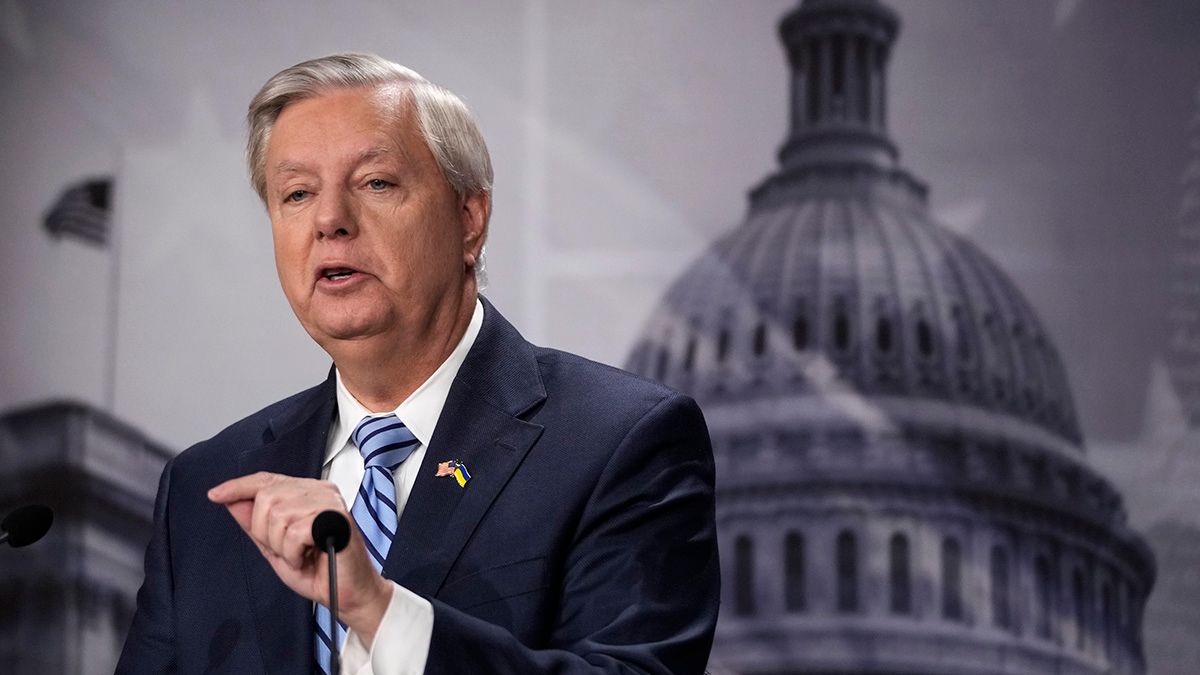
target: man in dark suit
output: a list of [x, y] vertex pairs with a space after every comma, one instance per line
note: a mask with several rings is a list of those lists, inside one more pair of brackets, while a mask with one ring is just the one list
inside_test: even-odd
[[271, 78], [251, 104], [248, 156], [253, 183], [270, 214], [280, 283], [300, 322], [335, 362], [326, 382], [256, 413], [179, 455], [163, 472], [138, 608], [117, 672], [300, 673], [327, 669], [325, 658], [339, 635], [328, 616], [327, 556], [314, 547], [310, 529], [316, 514], [330, 509], [353, 518], [351, 544], [336, 557], [348, 673], [702, 673], [717, 617], [719, 578], [714, 525], [712, 453], [703, 419], [693, 400], [658, 385], [572, 355], [531, 345], [477, 292], [477, 273], [490, 213], [491, 167], [482, 138], [461, 100], [403, 67], [366, 54], [341, 54], [296, 65]]

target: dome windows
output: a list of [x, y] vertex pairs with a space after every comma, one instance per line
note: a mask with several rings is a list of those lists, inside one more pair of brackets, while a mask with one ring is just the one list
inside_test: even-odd
[[[781, 538], [771, 542], [779, 548], [763, 562], [754, 535], [744, 531], [731, 540], [732, 562], [726, 571], [728, 609], [733, 617], [767, 621], [776, 619], [805, 620], [836, 616], [923, 622], [933, 618], [964, 629], [1021, 637], [1025, 633], [1080, 654], [1105, 654], [1109, 659], [1120, 658], [1135, 647], [1138, 610], [1132, 606], [1136, 593], [1114, 568], [1096, 570], [1085, 562], [1090, 553], [1070, 554], [1075, 562], [1060, 569], [1062, 550], [1046, 547], [1044, 540], [1020, 542], [1010, 539], [1011, 533], [998, 532], [976, 561], [966, 535], [957, 528], [935, 535], [931, 570], [920, 561], [927, 549], [914, 543], [913, 534], [906, 530], [911, 521], [898, 519], [880, 541], [852, 527], [796, 524], [784, 527]], [[810, 555], [812, 541], [826, 541], [824, 558]], [[873, 549], [884, 554], [878, 567], [865, 557]], [[1015, 555], [1014, 550], [1033, 544], [1035, 552], [1029, 557]], [[758, 575], [766, 569], [779, 577], [763, 581]], [[782, 565], [762, 564], [774, 560]]]
[[1114, 630], [1116, 621], [1114, 614], [1116, 609], [1114, 601], [1113, 587], [1111, 582], [1105, 581], [1101, 588], [1101, 636], [1104, 656], [1109, 659], [1113, 657]]
[[793, 342], [797, 351], [802, 351], [808, 348], [808, 326], [806, 317], [800, 315], [795, 318], [793, 325]]
[[1034, 385], [1041, 369], [1036, 360], [1037, 356], [1031, 349], [1031, 343], [1026, 334], [1025, 326], [1019, 321], [1015, 321], [1011, 328], [1011, 334], [1014, 356], [1020, 358], [1023, 375], [1019, 393], [1014, 393], [1015, 402], [1020, 410], [1029, 412], [1035, 410], [1037, 406], [1037, 396]]
[[909, 543], [907, 536], [901, 533], [895, 533], [891, 538], [889, 545], [889, 571], [890, 611], [894, 614], [909, 614], [912, 610], [911, 577]]
[[962, 395], [972, 398], [976, 398], [980, 392], [977, 374], [972, 367], [974, 359], [973, 334], [969, 325], [967, 312], [958, 304], [953, 304], [950, 309], [950, 316], [953, 333], [953, 350], [958, 362], [956, 377], [958, 392]]
[[840, 296], [835, 299], [833, 306], [833, 318], [831, 334], [832, 343], [836, 351], [844, 355], [850, 350], [852, 342], [852, 329], [850, 315], [845, 298]]
[[934, 355], [934, 341], [933, 332], [928, 321], [923, 317], [917, 321], [916, 330], [916, 334], [918, 350], [921, 356], [928, 359]]
[[1003, 341], [1003, 336], [997, 320], [994, 314], [990, 310], [983, 315], [983, 327], [990, 341], [995, 345], [999, 345]]
[[792, 530], [786, 535], [784, 548], [785, 602], [785, 610], [790, 613], [803, 612], [806, 608], [807, 601], [806, 592], [806, 581], [805, 540], [803, 535]]
[[1009, 561], [1009, 557], [1004, 547], [997, 545], [992, 548], [990, 558], [990, 586], [992, 623], [996, 628], [1009, 629], [1013, 626], [1011, 612]]
[[1045, 555], [1038, 555], [1034, 561], [1034, 600], [1035, 624], [1037, 636], [1046, 639], [1052, 639], [1053, 585], [1053, 578], [1049, 561]]
[[879, 352], [886, 354], [890, 353], [892, 349], [892, 327], [891, 320], [885, 316], [881, 316], [877, 319], [876, 326], [876, 346]]
[[685, 373], [690, 373], [693, 371], [697, 346], [697, 339], [695, 333], [689, 335], [685, 350], [684, 357], [682, 364], [682, 368]]
[[958, 540], [952, 537], [946, 537], [942, 543], [942, 614], [944, 619], [957, 621], [964, 619], [962, 587], [962, 565], [961, 548]]
[[[670, 356], [669, 348], [664, 344], [657, 349], [657, 358], [655, 368], [655, 375], [654, 379], [661, 381], [665, 378], [669, 364]], [[670, 336], [668, 332], [666, 340], [670, 341]]]
[[936, 337], [925, 302], [919, 300], [913, 307], [913, 315], [915, 319], [913, 336], [918, 358], [926, 363], [932, 360], [936, 353]]
[[1007, 398], [1007, 394], [1004, 380], [999, 376], [997, 375], [992, 377], [993, 392], [993, 396], [996, 402], [1001, 403], [1005, 402]]
[[857, 540], [853, 532], [849, 530], [843, 530], [837, 535], [835, 550], [835, 567], [837, 574], [836, 596], [837, 600], [837, 611], [845, 613], [855, 612], [859, 610]]
[[754, 543], [748, 535], [743, 534], [736, 538], [734, 546], [734, 574], [735, 578], [734, 591], [734, 615], [741, 617], [747, 617], [753, 615], [755, 611], [754, 549]]
[[761, 357], [766, 353], [767, 337], [767, 329], [765, 321], [760, 321], [754, 331], [752, 343], [753, 345], [753, 352], [755, 357]]
[[1039, 333], [1034, 335], [1033, 346], [1036, 361], [1042, 372], [1041, 378], [1043, 402], [1042, 417], [1051, 429], [1057, 429], [1062, 420], [1061, 407], [1058, 399], [1062, 394], [1054, 365], [1057, 361], [1057, 356], [1052, 353], [1043, 335]]
[[901, 324], [894, 307], [886, 295], [878, 295], [871, 306], [874, 317], [873, 335], [869, 343], [873, 349], [869, 363], [873, 373], [874, 384], [884, 391], [895, 391], [904, 381], [904, 361], [900, 341], [900, 328]]
[[803, 301], [801, 301], [797, 309], [792, 324], [792, 340], [795, 350], [799, 352], [807, 350], [809, 346], [809, 326]]
[[951, 307], [951, 319], [954, 325], [955, 337], [955, 346], [959, 361], [965, 364], [971, 362], [972, 351], [969, 333], [965, 314], [961, 306], [956, 304]]
[[716, 350], [716, 358], [718, 363], [724, 363], [728, 355], [730, 344], [730, 331], [726, 326], [722, 326], [718, 332]]
[[839, 312], [836, 316], [834, 322], [834, 343], [836, 348], [840, 351], [844, 352], [848, 350], [850, 346], [850, 324], [849, 317], [843, 312]]
[[[1003, 332], [994, 314], [990, 311], [983, 314], [982, 322], [983, 330], [988, 339], [993, 361], [998, 360], [1000, 351], [1003, 347]], [[1007, 393], [1004, 379], [998, 372], [994, 371], [991, 380], [991, 395], [993, 402], [1004, 404], [1007, 398]], [[993, 370], [997, 367], [997, 363], [993, 363]]]
[[1036, 406], [1036, 397], [1033, 390], [1030, 386], [1027, 385], [1022, 388], [1021, 406], [1026, 410], [1033, 410]]
[[1087, 621], [1087, 602], [1088, 602], [1086, 585], [1082, 569], [1076, 568], [1072, 574], [1072, 602], [1074, 613], [1075, 647], [1082, 651], [1086, 645]]

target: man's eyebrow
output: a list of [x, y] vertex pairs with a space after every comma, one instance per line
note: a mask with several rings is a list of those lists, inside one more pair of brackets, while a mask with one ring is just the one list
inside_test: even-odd
[[[391, 152], [390, 148], [383, 146], [377, 146], [362, 150], [358, 154], [354, 163], [356, 166], [387, 155]], [[283, 160], [276, 164], [274, 167], [276, 173], [302, 173], [309, 170], [307, 166], [302, 163], [288, 160]]]
[[304, 171], [307, 169], [302, 164], [285, 160], [276, 164], [274, 168], [276, 173], [299, 173]]
[[363, 150], [359, 153], [356, 164], [361, 164], [367, 161], [375, 159], [387, 155], [390, 151], [390, 149], [384, 146], [377, 146]]

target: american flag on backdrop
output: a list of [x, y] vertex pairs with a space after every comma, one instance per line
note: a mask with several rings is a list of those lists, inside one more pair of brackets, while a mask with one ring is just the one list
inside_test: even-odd
[[85, 181], [65, 189], [44, 219], [44, 225], [49, 233], [55, 237], [72, 236], [101, 247], [107, 246], [110, 231], [112, 178], [100, 178]]

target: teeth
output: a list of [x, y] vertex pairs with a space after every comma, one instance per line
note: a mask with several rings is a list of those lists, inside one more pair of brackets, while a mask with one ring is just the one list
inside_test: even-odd
[[330, 280], [337, 280], [347, 278], [353, 273], [349, 271], [330, 271], [325, 274], [325, 277]]

